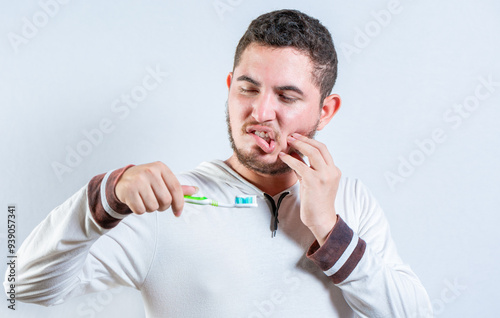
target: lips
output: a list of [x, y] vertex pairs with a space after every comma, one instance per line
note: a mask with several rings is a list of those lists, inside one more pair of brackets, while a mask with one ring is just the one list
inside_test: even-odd
[[246, 127], [246, 132], [252, 136], [256, 142], [259, 147], [266, 153], [272, 153], [275, 149], [276, 144], [275, 139], [275, 135], [273, 130], [266, 126], [254, 125]]

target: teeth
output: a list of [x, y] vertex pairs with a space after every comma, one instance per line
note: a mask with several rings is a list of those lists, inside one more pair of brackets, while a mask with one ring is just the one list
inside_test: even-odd
[[269, 138], [268, 134], [265, 132], [261, 132], [255, 131], [254, 134], [262, 138]]
[[259, 131], [254, 131], [254, 134], [265, 140], [265, 141], [269, 143], [271, 139], [268, 133], [267, 132]]

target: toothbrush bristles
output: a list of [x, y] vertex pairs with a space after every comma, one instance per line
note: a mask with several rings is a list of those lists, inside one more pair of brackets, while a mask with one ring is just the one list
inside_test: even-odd
[[257, 206], [257, 202], [256, 197], [255, 195], [251, 196], [236, 196], [235, 199], [235, 206], [242, 207], [255, 207]]

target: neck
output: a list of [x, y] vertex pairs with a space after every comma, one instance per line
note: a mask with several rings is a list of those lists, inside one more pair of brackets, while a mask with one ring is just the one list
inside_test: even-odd
[[246, 180], [254, 185], [264, 192], [272, 196], [273, 196], [291, 187], [297, 182], [297, 178], [296, 174], [292, 171], [287, 172], [282, 174], [274, 175], [263, 174], [250, 169], [243, 165], [239, 161], [234, 154], [224, 162]]

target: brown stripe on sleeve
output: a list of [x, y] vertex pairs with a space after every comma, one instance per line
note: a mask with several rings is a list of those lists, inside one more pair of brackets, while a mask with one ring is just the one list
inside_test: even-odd
[[358, 244], [351, 255], [346, 262], [335, 274], [331, 276], [333, 283], [337, 284], [342, 282], [347, 278], [357, 265], [361, 259], [364, 253], [366, 246], [365, 241], [359, 238]]
[[343, 220], [340, 216], [337, 216], [337, 222], [327, 237], [323, 246], [319, 246], [319, 243], [316, 241], [312, 244], [307, 252], [307, 257], [315, 262], [319, 266], [321, 270], [325, 271], [331, 268], [341, 256], [344, 251], [348, 246], [352, 239], [353, 235], [352, 231]]
[[[325, 242], [321, 247], [317, 241], [316, 241], [311, 245], [306, 255], [310, 259], [323, 271], [327, 271], [331, 269], [341, 257], [353, 238], [354, 234], [353, 232], [340, 216], [337, 216], [337, 222], [327, 237]], [[364, 253], [366, 243], [360, 238], [357, 245], [345, 263], [337, 272], [332, 275], [333, 282], [338, 283], [344, 280], [352, 271], [356, 266]]]
[[[109, 215], [104, 208], [101, 199], [101, 183], [105, 175], [106, 174], [101, 174], [92, 178], [89, 183], [87, 188], [87, 192], [89, 208], [94, 219], [100, 226], [106, 229], [110, 229], [116, 226], [121, 221]], [[128, 206], [120, 202], [116, 196], [114, 190], [117, 181], [124, 171], [134, 165], [130, 165], [114, 171], [109, 176], [106, 186], [106, 197], [109, 205], [117, 212], [121, 214], [127, 214], [132, 213]]]

